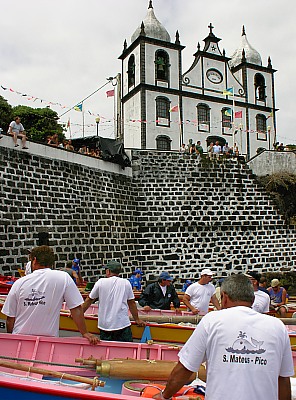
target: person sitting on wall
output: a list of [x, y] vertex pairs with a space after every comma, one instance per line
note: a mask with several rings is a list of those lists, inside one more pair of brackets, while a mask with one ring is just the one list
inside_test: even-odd
[[280, 283], [278, 279], [273, 279], [271, 282], [271, 287], [268, 288], [271, 300], [271, 304], [270, 309], [274, 309], [280, 316], [281, 318], [285, 318], [288, 310], [286, 303], [287, 293], [285, 288], [280, 286]]
[[133, 290], [141, 290], [141, 284], [143, 272], [142, 273], [141, 269], [136, 269], [132, 274], [132, 275], [129, 279], [129, 281], [131, 284]]
[[28, 149], [28, 147], [26, 145], [26, 141], [27, 139], [25, 130], [22, 124], [21, 123], [21, 118], [17, 116], [9, 125], [8, 132], [9, 135], [13, 136], [14, 146], [16, 147], [20, 146], [17, 143], [17, 138], [21, 138], [22, 145], [22, 149]]
[[203, 154], [203, 149], [201, 145], [201, 141], [197, 141], [196, 147], [196, 151], [202, 158]]
[[139, 300], [139, 305], [143, 307], [146, 312], [152, 309], [158, 309], [169, 310], [172, 302], [176, 310], [178, 310], [180, 306], [180, 301], [177, 294], [176, 290], [172, 284], [173, 278], [164, 270], [159, 276], [158, 281], [153, 283], [149, 284], [142, 293]]

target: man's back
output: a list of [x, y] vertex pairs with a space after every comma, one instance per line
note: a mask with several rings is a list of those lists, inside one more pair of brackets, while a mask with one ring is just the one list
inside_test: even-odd
[[208, 399], [220, 399], [227, 398], [245, 400], [252, 398], [259, 400], [278, 400], [278, 376], [288, 377], [294, 374], [289, 338], [285, 326], [275, 318], [257, 313], [248, 307], [238, 306], [207, 314], [198, 326], [184, 348], [179, 354], [181, 363], [189, 370], [195, 371], [206, 356], [207, 362], [207, 387], [206, 394]]
[[12, 287], [8, 297], [3, 307], [3, 313], [11, 317], [16, 317], [13, 333], [41, 335], [48, 336], [58, 336], [59, 326], [59, 313], [64, 299], [70, 309], [77, 307], [84, 302], [82, 297], [69, 275], [65, 272], [52, 270], [48, 268], [36, 270], [33, 273], [19, 279]]
[[122, 329], [130, 325], [130, 322], [128, 314], [128, 300], [134, 299], [134, 296], [130, 282], [126, 279], [121, 278], [117, 276], [113, 276], [106, 278], [102, 278], [97, 281], [89, 296], [92, 299], [99, 298], [98, 321], [98, 327], [104, 330], [109, 331]]

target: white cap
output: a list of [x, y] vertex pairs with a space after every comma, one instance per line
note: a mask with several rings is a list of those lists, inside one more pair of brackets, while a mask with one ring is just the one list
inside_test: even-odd
[[206, 275], [212, 276], [213, 274], [213, 272], [209, 269], [203, 269], [200, 274], [201, 276]]

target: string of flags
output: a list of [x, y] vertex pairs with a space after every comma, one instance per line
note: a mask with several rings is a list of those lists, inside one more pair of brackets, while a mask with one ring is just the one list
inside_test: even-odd
[[[58, 102], [56, 102], [48, 101], [48, 100], [18, 91], [11, 88], [0, 85], [0, 86], [2, 90], [11, 92], [26, 98], [26, 100], [36, 102], [34, 101], [39, 101], [46, 104], [46, 107], [57, 106], [61, 107], [62, 109], [71, 108]], [[83, 111], [93, 116], [97, 116], [97, 112], [96, 114], [88, 110], [87, 111], [83, 110], [83, 102], [81, 102], [77, 104], [72, 108], [76, 111], [81, 112]], [[113, 89], [106, 92], [107, 97], [110, 97], [115, 96], [115, 90]]]

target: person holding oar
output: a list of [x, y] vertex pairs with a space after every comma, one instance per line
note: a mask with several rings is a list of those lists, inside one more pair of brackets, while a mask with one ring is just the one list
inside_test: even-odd
[[99, 340], [97, 337], [87, 331], [82, 309], [83, 299], [77, 287], [69, 275], [65, 272], [52, 269], [55, 259], [54, 251], [48, 246], [40, 246], [33, 249], [31, 252], [32, 273], [17, 280], [12, 287], [4, 304], [2, 311], [7, 317], [7, 332], [15, 334], [50, 336], [59, 336], [59, 317], [63, 302], [65, 300], [73, 319], [83, 337], [87, 339], [91, 344], [97, 344]]

